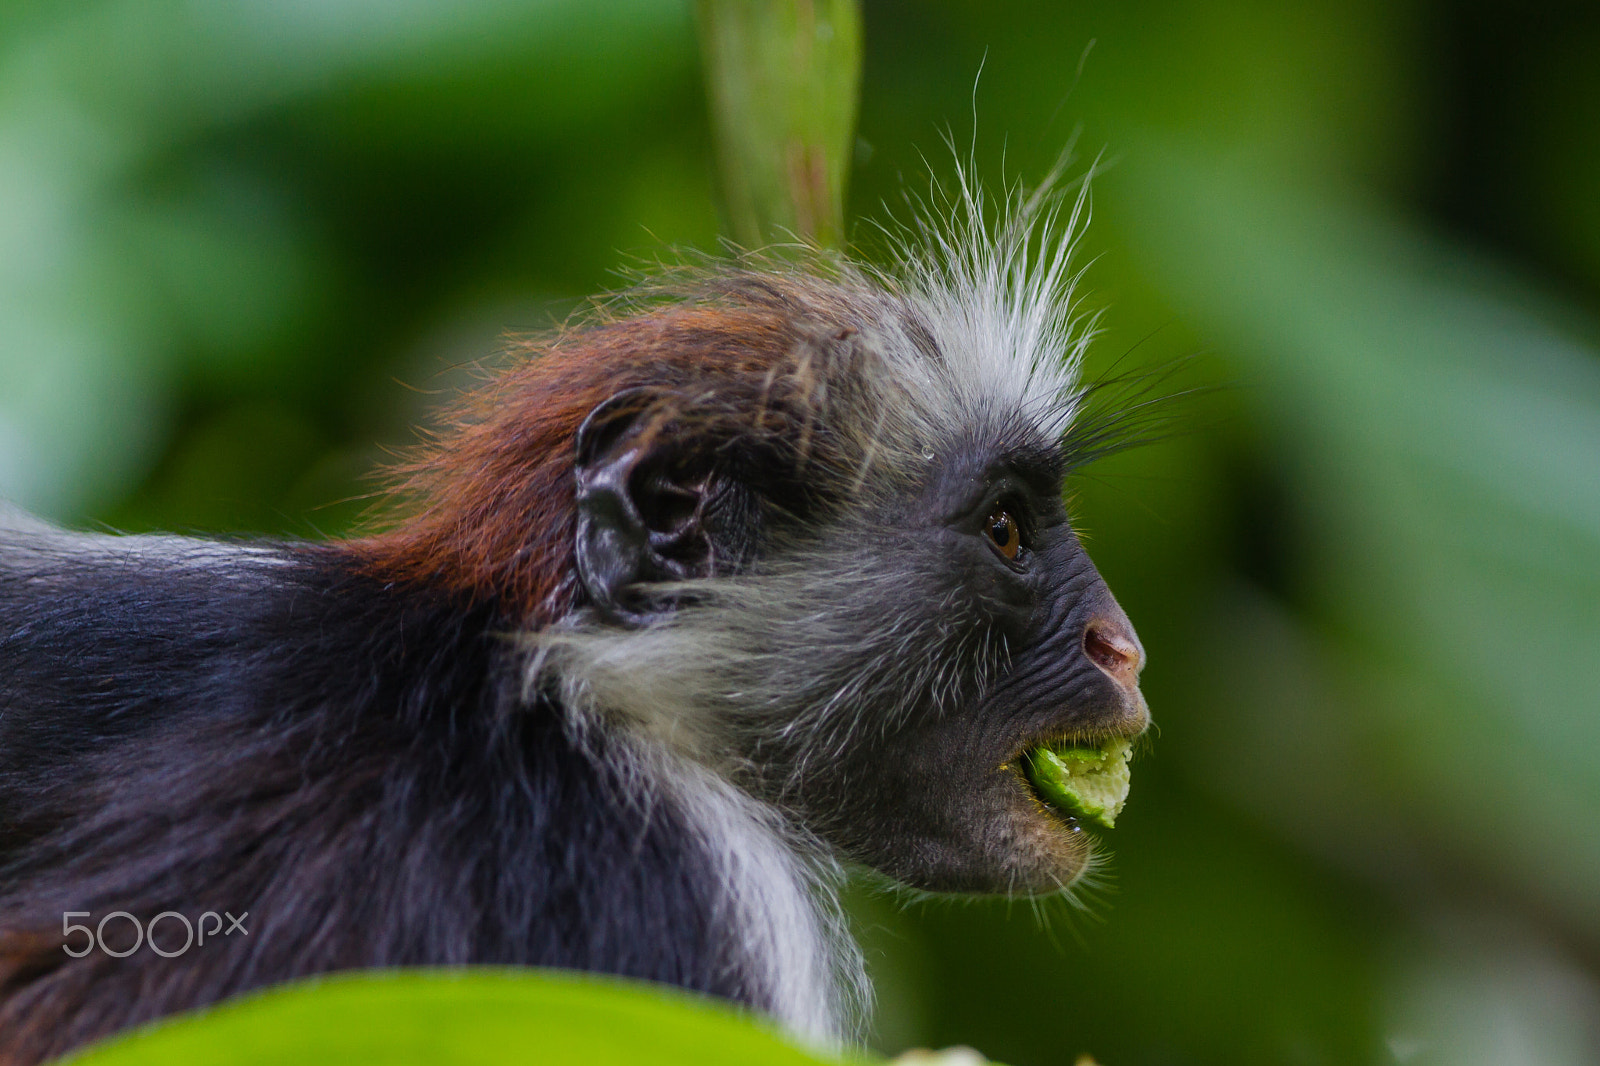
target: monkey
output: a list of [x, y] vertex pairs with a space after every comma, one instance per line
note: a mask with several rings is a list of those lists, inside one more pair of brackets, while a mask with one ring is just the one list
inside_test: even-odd
[[[869, 992], [832, 888], [848, 866], [927, 892], [1039, 894], [1065, 890], [1095, 862], [1091, 834], [1034, 792], [1020, 763], [1040, 743], [1138, 737], [1150, 721], [1139, 683], [1145, 650], [1082, 546], [1064, 504], [1064, 478], [1104, 448], [1105, 421], [1086, 417], [1081, 362], [1094, 331], [1076, 311], [1072, 257], [1087, 199], [1043, 191], [1010, 194], [998, 212], [970, 192], [906, 230], [885, 267], [840, 257], [740, 258], [669, 274], [515, 350], [508, 366], [464, 395], [396, 475], [394, 518], [346, 541], [255, 541], [68, 532], [15, 511], [0, 512], [0, 1062], [35, 1064], [134, 1025], [293, 978], [355, 968], [485, 965], [565, 967], [678, 986], [761, 1011], [810, 1044], [848, 1042]], [[177, 951], [180, 923], [163, 915], [249, 915], [246, 932]], [[86, 952], [64, 914], [99, 927]]]

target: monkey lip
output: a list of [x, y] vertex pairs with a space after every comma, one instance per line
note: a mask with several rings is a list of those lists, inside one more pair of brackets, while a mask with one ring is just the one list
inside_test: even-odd
[[1031, 779], [1029, 771], [1029, 759], [1026, 755], [1013, 763], [1008, 763], [1005, 768], [1017, 778], [1019, 785], [1027, 796], [1036, 816], [1048, 824], [1074, 835], [1083, 833], [1086, 829], [1079, 817], [1069, 809], [1059, 806], [1048, 797], [1040, 792]]

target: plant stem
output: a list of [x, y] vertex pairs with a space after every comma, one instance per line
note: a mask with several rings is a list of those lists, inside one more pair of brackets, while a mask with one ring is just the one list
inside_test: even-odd
[[857, 0], [697, 0], [697, 11], [728, 234], [746, 250], [792, 239], [830, 249], [842, 245], [844, 196], [854, 139], [861, 60], [861, 24]]

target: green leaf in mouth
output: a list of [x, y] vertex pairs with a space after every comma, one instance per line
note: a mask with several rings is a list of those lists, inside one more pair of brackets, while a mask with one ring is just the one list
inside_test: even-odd
[[1028, 780], [1042, 799], [1062, 812], [1107, 828], [1112, 828], [1125, 802], [1130, 786], [1129, 759], [1132, 745], [1129, 739], [1118, 737], [1098, 747], [1071, 745], [1038, 746], [1027, 752], [1024, 761]]

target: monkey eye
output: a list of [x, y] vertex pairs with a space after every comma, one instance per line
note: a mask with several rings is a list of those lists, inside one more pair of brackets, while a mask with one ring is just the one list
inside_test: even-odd
[[1016, 560], [1021, 547], [1021, 532], [1018, 522], [1008, 509], [998, 504], [986, 520], [986, 534], [1000, 554], [1008, 560]]

